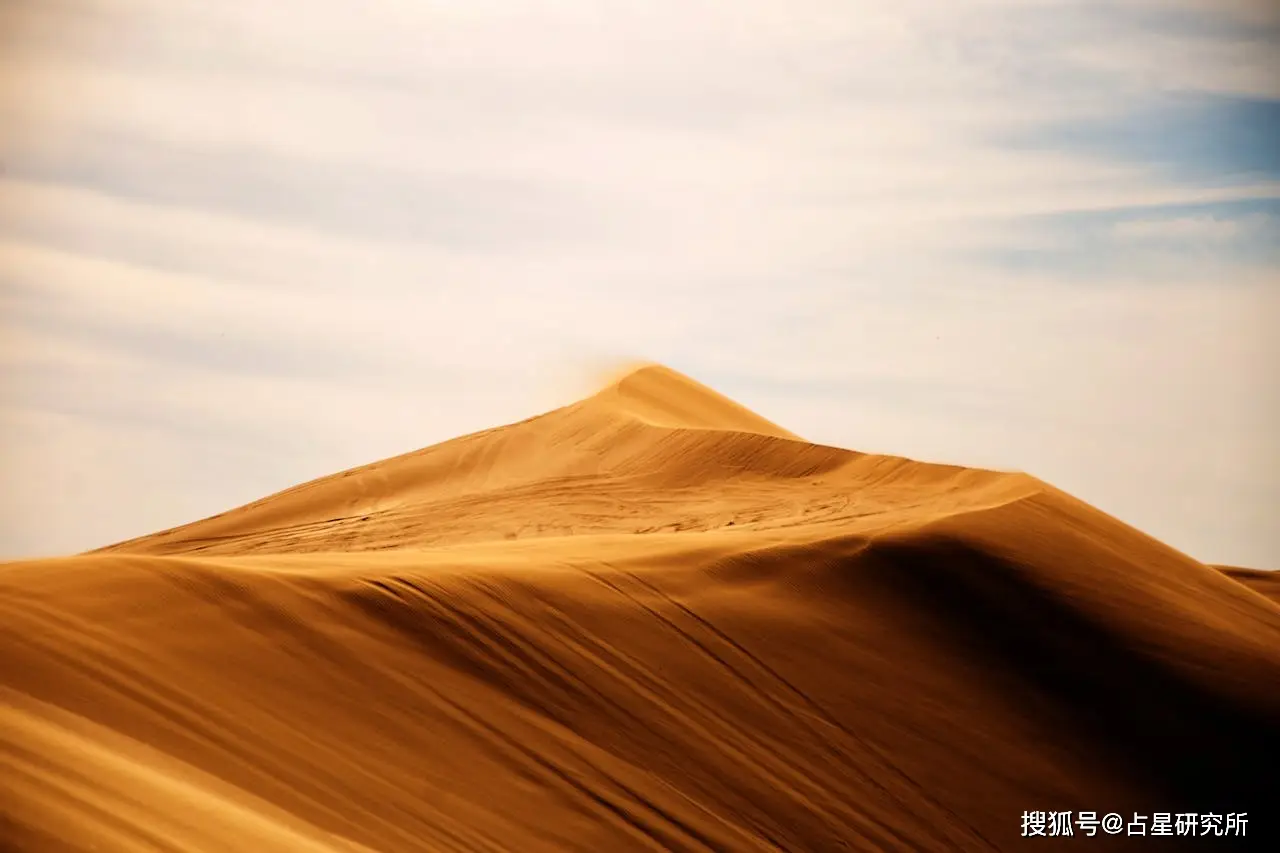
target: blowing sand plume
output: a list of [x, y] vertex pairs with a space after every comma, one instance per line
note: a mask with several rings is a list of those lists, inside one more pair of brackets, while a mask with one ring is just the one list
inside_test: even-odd
[[0, 565], [0, 840], [16, 851], [727, 851], [1115, 849], [1162, 841], [1113, 836], [1024, 839], [1023, 812], [1249, 813], [1248, 839], [1205, 838], [1212, 849], [1256, 849], [1274, 821], [1269, 785], [1280, 749], [1280, 597], [1269, 573], [1207, 566], [1028, 475], [931, 464], [813, 444], [677, 372], [652, 364], [622, 374], [595, 395], [546, 414], [312, 481], [204, 520], [81, 555]]

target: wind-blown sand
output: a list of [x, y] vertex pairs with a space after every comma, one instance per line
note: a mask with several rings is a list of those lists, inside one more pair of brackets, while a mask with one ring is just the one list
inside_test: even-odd
[[1160, 845], [1158, 838], [1021, 839], [1022, 811], [1248, 812], [1251, 842], [1267, 831], [1280, 735], [1280, 610], [1272, 574], [1206, 566], [1034, 478], [863, 454], [809, 443], [681, 375], [651, 365], [567, 408], [302, 485], [221, 515], [82, 556], [0, 565], [0, 839], [16, 850], [184, 851], [879, 850], [931, 851]]

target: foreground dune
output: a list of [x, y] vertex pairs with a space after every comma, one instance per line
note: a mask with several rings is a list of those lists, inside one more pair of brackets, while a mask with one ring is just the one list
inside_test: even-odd
[[[0, 839], [16, 850], [436, 851], [441, 850], [983, 850], [1080, 844], [1096, 850], [1155, 843], [1157, 838], [1021, 839], [1023, 811], [1249, 813], [1248, 843], [1269, 831], [1270, 777], [1280, 748], [1280, 609], [1271, 574], [1205, 566], [1034, 478], [874, 456], [811, 444], [679, 374], [656, 366], [639, 369], [578, 405], [303, 485], [219, 516], [80, 556], [0, 565]], [[1230, 850], [1240, 842], [1209, 837], [1209, 847]]]

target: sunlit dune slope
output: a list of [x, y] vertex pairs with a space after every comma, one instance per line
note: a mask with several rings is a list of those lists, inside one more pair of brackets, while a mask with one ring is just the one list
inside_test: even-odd
[[1040, 488], [1032, 478], [858, 453], [806, 442], [690, 379], [661, 366], [647, 366], [625, 376], [586, 400], [510, 426], [488, 430], [307, 483], [208, 519], [102, 550], [152, 554], [181, 553], [231, 554], [383, 549], [503, 538], [712, 529], [734, 524], [762, 530], [825, 522], [844, 528], [865, 518], [875, 525], [918, 516], [921, 495], [928, 495], [928, 511], [942, 513], [1013, 499]]
[[[1257, 849], [1269, 827], [1270, 776], [1280, 749], [1280, 611], [1260, 579], [1204, 565], [1032, 477], [912, 462], [808, 444], [672, 371], [651, 366], [568, 408], [301, 486], [223, 515], [86, 556], [0, 565], [0, 840], [19, 850], [580, 850], [1019, 850], [1022, 811], [1249, 812], [1247, 839], [1208, 838], [1212, 849]], [[1159, 839], [1035, 839], [1036, 849], [1164, 847]]]

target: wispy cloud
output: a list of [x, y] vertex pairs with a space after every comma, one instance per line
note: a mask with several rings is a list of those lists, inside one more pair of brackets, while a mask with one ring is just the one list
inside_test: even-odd
[[1183, 245], [1206, 245], [1218, 247], [1239, 243], [1257, 241], [1274, 247], [1280, 239], [1280, 218], [1273, 214], [1256, 212], [1245, 214], [1235, 218], [1210, 214], [1190, 215], [1171, 218], [1144, 218], [1121, 221], [1110, 227], [1112, 236], [1122, 242], [1132, 242]]
[[1280, 508], [1280, 488], [1259, 475], [1280, 431], [1280, 404], [1266, 366], [1280, 361], [1271, 326], [1280, 274], [1276, 245], [1280, 176], [1275, 150], [1279, 16], [1264, 0], [1005, 0], [868, 2], [488, 3], [328, 0], [310, 4], [152, 0], [18, 0], [0, 7], [0, 164], [0, 409], [9, 497], [0, 507], [0, 552], [66, 551], [184, 521], [302, 479], [564, 403], [566, 364], [615, 354], [667, 360], [813, 439], [867, 449], [1032, 470], [1205, 559], [1280, 565], [1280, 544], [1260, 507]]
[[1194, 279], [1206, 287], [1225, 288], [1273, 275], [1280, 264], [1280, 198], [1254, 198], [1228, 201], [1124, 208], [1006, 219], [1002, 228], [994, 229], [977, 256], [986, 262], [1011, 270], [1054, 274], [1064, 280], [1091, 281], [1096, 288], [1109, 288], [1118, 274], [1131, 283], [1145, 281], [1157, 286]]

